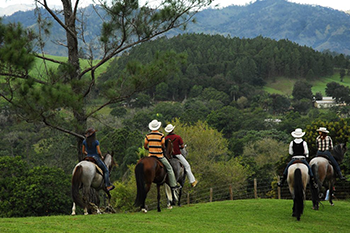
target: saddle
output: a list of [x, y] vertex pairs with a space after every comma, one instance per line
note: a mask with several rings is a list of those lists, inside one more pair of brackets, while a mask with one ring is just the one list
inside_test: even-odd
[[86, 156], [83, 160], [85, 161], [92, 162], [95, 166], [97, 170], [97, 172], [103, 176], [103, 172], [101, 168], [97, 165], [96, 160], [92, 157], [90, 157]]
[[299, 155], [297, 156], [293, 156], [292, 159], [294, 159], [293, 163], [292, 164], [300, 163], [304, 163], [301, 161], [305, 160], [305, 156], [303, 155]]

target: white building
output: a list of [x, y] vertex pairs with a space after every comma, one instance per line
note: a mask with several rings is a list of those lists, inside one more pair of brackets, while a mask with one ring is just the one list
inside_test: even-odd
[[334, 98], [333, 100], [333, 97], [323, 97], [322, 100], [317, 100], [314, 102], [314, 106], [317, 108], [329, 108], [334, 106], [345, 105], [345, 103], [341, 104], [337, 104]]

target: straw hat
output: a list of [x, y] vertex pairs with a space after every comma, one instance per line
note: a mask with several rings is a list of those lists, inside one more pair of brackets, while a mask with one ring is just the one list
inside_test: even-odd
[[172, 132], [174, 129], [176, 127], [171, 124], [169, 124], [165, 127], [165, 131], [168, 133]]
[[98, 131], [93, 128], [89, 128], [86, 132], [85, 135], [86, 137], [90, 137], [92, 135], [96, 132]]
[[316, 130], [324, 133], [329, 133], [329, 132], [325, 127], [321, 127], [318, 129]]
[[301, 128], [296, 128], [298, 129], [294, 129], [296, 130], [292, 132], [291, 135], [296, 138], [300, 138], [304, 136], [305, 135], [305, 131], [304, 133]]
[[161, 124], [162, 123], [156, 120], [154, 120], [150, 122], [149, 125], [149, 129], [152, 130], [158, 130], [160, 128]]

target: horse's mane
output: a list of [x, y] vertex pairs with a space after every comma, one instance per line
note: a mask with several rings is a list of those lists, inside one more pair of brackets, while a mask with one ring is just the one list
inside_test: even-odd
[[335, 158], [337, 162], [341, 162], [343, 160], [346, 149], [345, 144], [343, 143], [341, 143], [337, 145], [333, 148], [332, 154], [334, 158]]

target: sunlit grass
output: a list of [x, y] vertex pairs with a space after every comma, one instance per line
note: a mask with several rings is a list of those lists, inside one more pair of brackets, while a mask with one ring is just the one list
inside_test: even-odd
[[150, 211], [146, 214], [142, 213], [126, 213], [95, 215], [61, 216], [16, 218], [0, 218], [0, 232], [114, 232], [211, 232], [241, 232], [245, 233], [258, 232], [307, 232], [333, 232], [342, 233], [349, 232], [350, 226], [348, 219], [350, 215], [350, 201], [335, 201], [335, 206], [331, 206], [325, 201], [318, 212], [311, 209], [311, 201], [306, 201], [304, 212], [299, 222], [291, 216], [292, 210], [292, 200], [262, 199], [249, 199], [245, 200], [224, 201], [191, 205], [186, 205], [183, 207], [175, 207], [171, 210], [163, 209], [160, 213], [155, 210]]

